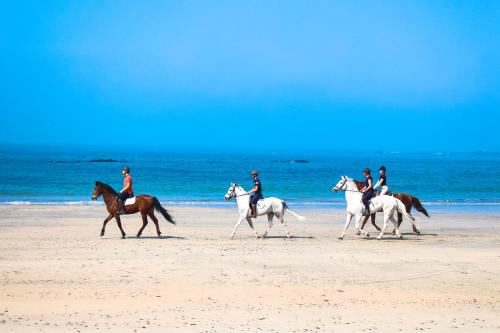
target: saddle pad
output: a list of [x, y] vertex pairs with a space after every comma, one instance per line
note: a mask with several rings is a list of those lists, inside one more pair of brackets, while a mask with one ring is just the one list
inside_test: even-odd
[[135, 203], [136, 199], [135, 195], [134, 197], [126, 199], [125, 204], [126, 205], [131, 205]]

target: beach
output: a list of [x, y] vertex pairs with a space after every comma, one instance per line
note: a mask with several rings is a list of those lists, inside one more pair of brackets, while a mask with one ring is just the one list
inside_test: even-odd
[[[229, 236], [237, 216], [236, 208], [173, 207], [169, 209], [179, 223], [175, 226], [160, 220], [163, 237], [157, 238], [152, 222], [146, 228], [141, 239], [134, 238], [141, 222], [139, 215], [124, 216], [123, 223], [128, 238], [122, 240], [114, 220], [108, 224], [105, 237], [99, 237], [102, 221], [106, 215], [104, 206], [72, 206], [2, 205], [0, 211], [0, 331], [5, 332], [174, 332], [324, 332], [341, 331], [364, 332], [434, 331], [444, 332], [498, 331], [500, 327], [500, 214], [435, 213], [430, 220], [415, 212], [422, 235], [414, 235], [407, 220], [401, 225], [404, 237], [401, 241], [388, 233], [382, 241], [374, 240], [375, 230], [370, 224], [365, 227], [373, 234], [370, 239], [355, 235], [354, 226], [350, 227], [345, 240], [337, 240], [344, 222], [344, 213], [340, 209], [299, 211], [308, 218], [302, 223], [287, 215], [292, 239], [285, 239], [283, 228], [276, 223], [267, 239], [255, 239], [248, 225], [243, 223], [232, 241]], [[261, 216], [255, 225], [259, 233], [263, 233], [267, 224]]]

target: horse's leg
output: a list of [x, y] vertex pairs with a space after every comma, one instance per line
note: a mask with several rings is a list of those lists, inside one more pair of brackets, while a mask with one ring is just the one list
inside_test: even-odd
[[152, 209], [148, 214], [148, 215], [153, 221], [155, 225], [158, 237], [162, 236], [161, 235], [160, 228], [159, 229], [158, 219], [155, 217], [154, 212]]
[[112, 213], [111, 215], [110, 213], [109, 216], [104, 220], [103, 225], [102, 227], [100, 236], [103, 237], [105, 233], [105, 229], [106, 225], [113, 217]]
[[[370, 216], [366, 216], [363, 221], [361, 227], [361, 229], [364, 229], [366, 223], [369, 217]], [[362, 234], [361, 233], [359, 230], [355, 233], [358, 235]]]
[[230, 236], [231, 239], [234, 238], [235, 232], [236, 234], [236, 231], [242, 222], [245, 218], [245, 217], [240, 216], [234, 227], [232, 232]]
[[371, 222], [372, 224], [376, 229], [378, 231], [382, 230], [376, 225], [375, 221], [376, 217], [376, 213], [372, 213], [374, 214], [371, 214]]
[[353, 216], [352, 214], [348, 212], [346, 218], [345, 226], [341, 234], [338, 238], [338, 239], [342, 240], [344, 237], [346, 233], [346, 231], [351, 221]]
[[360, 228], [361, 220], [363, 217], [363, 215], [360, 215], [355, 217], [355, 222], [357, 230], [357, 234], [360, 235], [361, 233], [366, 236], [369, 237], [369, 233]]
[[376, 238], [380, 240], [384, 234], [388, 226], [389, 217], [389, 213], [385, 210], [384, 211], [384, 223], [381, 231], [378, 237]]
[[273, 224], [273, 213], [269, 213], [267, 214], [268, 220], [268, 227], [264, 234], [263, 233], [263, 237], [266, 237], [271, 228], [272, 228]]
[[114, 216], [117, 222], [117, 224], [121, 232], [123, 240], [126, 236], [126, 235], [122, 227], [120, 216], [117, 214]]
[[393, 214], [391, 214], [390, 217], [389, 217], [394, 226], [396, 235], [398, 238], [402, 238], [402, 236], [399, 230], [398, 224], [394, 217], [393, 218]]
[[279, 219], [286, 232], [286, 236], [287, 238], [291, 238], [291, 236], [287, 227], [287, 225], [283, 215], [281, 215], [280, 214]]
[[142, 220], [143, 220], [143, 224], [139, 231], [138, 232], [136, 237], [138, 238], [141, 237], [142, 233], [144, 229], [148, 223], [147, 217], [147, 213], [143, 212], [141, 212]]
[[[398, 220], [397, 219], [398, 227], [399, 228], [401, 224], [403, 219], [402, 214], [403, 213], [397, 212]], [[396, 233], [396, 228], [394, 228], [392, 232], [393, 235], [397, 234]]]
[[252, 220], [250, 217], [248, 217], [246, 218], [249, 225], [253, 231], [256, 238], [259, 238], [259, 236], [257, 232], [254, 227]]

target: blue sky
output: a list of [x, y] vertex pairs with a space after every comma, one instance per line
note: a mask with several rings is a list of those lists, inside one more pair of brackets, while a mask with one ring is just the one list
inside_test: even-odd
[[0, 112], [0, 143], [101, 145], [111, 147], [125, 143], [129, 146], [177, 150], [312, 151], [468, 151], [475, 150], [500, 151], [500, 1], [344, 1], [147, 1], [93, 1], [15, 1], [3, 4], [0, 13]]

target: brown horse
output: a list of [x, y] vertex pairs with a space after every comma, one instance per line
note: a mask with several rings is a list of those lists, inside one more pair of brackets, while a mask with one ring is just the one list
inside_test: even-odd
[[[407, 213], [410, 213], [411, 208], [414, 207], [418, 211], [425, 215], [425, 216], [430, 217], [428, 213], [421, 203], [418, 198], [408, 194], [404, 193], [396, 193], [391, 195], [402, 201], [405, 206]], [[371, 216], [371, 221], [374, 227], [379, 231], [382, 230], [375, 224], [375, 212], [369, 216], [366, 216], [362, 224], [361, 229], [363, 229], [369, 217]], [[354, 180], [359, 191], [365, 186], [363, 182], [358, 181]], [[402, 222], [402, 214], [397, 211], [398, 219], [398, 228]], [[421, 232], [413, 224], [413, 231], [418, 234]]]
[[[175, 225], [176, 223], [170, 214], [161, 205], [157, 198], [149, 195], [139, 195], [134, 198], [136, 198], [135, 203], [124, 207], [125, 214], [132, 214], [140, 212], [142, 216], [143, 224], [136, 236], [140, 237], [144, 229], [148, 223], [147, 217], [149, 216], [155, 224], [158, 237], [160, 237], [161, 233], [159, 228], [158, 221], [154, 214], [154, 210], [160, 212], [166, 220]], [[118, 213], [119, 206], [116, 198], [117, 192], [110, 186], [101, 182], [96, 181], [94, 190], [91, 199], [96, 201], [98, 197], [102, 195], [108, 212], [109, 212], [109, 216], [104, 220], [100, 236], [104, 236], [106, 224], [114, 217], [124, 239], [126, 235], [122, 227], [120, 217]]]

